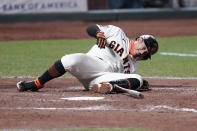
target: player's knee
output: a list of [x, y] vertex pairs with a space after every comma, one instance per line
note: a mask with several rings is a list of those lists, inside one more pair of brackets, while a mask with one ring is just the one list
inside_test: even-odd
[[67, 55], [64, 55], [61, 59], [62, 64], [64, 67], [64, 69], [67, 62], [67, 58], [68, 60]]
[[64, 55], [61, 59], [62, 64], [66, 71], [71, 65], [72, 67], [73, 62], [71, 61], [73, 61], [71, 57], [69, 56], [71, 55]]
[[69, 69], [78, 65], [80, 65], [80, 63], [83, 59], [83, 56], [85, 56], [81, 53], [75, 53], [77, 54], [72, 54], [66, 55], [61, 58], [61, 61], [65, 69], [65, 70]]

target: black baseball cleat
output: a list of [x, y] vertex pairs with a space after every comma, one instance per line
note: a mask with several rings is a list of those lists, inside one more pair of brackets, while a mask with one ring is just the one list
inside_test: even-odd
[[21, 81], [16, 84], [17, 88], [17, 89], [19, 92], [30, 91], [38, 91], [38, 89], [35, 85], [34, 81], [26, 81], [28, 82], [24, 81]]
[[149, 84], [147, 80], [143, 80], [143, 85], [135, 90], [139, 91], [150, 91], [151, 89]]

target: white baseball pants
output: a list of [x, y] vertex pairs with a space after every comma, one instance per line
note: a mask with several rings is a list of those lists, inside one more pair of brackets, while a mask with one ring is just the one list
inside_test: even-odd
[[140, 86], [142, 86], [143, 82], [143, 80], [141, 76], [137, 74], [129, 74], [117, 73], [113, 72], [112, 67], [108, 64], [102, 60], [96, 57], [92, 56], [82, 53], [74, 53], [76, 54], [71, 54], [63, 56], [61, 59], [61, 61], [66, 71], [67, 71], [77, 78], [84, 86], [87, 90], [93, 86], [94, 84], [98, 84], [98, 83], [111, 81], [130, 78], [135, 78], [139, 80], [140, 82]]

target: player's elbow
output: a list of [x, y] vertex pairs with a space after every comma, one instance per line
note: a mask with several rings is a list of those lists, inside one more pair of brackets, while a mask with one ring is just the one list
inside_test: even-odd
[[86, 30], [89, 36], [95, 37], [96, 38], [97, 31], [98, 33], [100, 30], [98, 26], [96, 25], [91, 25], [89, 26], [88, 26]]

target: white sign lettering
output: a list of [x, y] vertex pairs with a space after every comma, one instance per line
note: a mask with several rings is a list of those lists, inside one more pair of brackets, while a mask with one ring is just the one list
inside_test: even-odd
[[84, 12], [88, 10], [87, 7], [87, 0], [0, 0], [0, 14], [13, 14], [30, 13], [50, 13], [67, 12]]

